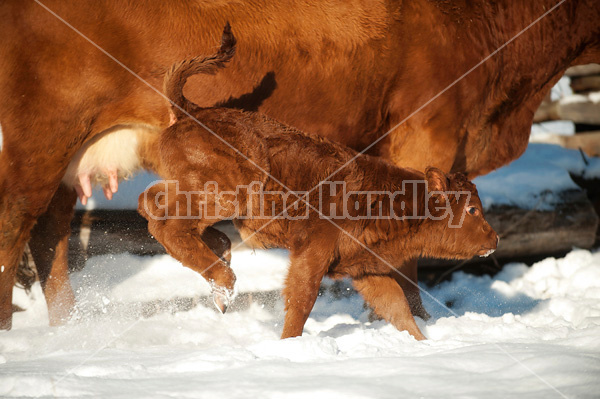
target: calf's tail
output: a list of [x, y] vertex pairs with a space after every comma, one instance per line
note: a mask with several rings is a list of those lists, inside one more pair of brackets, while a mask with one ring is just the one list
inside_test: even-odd
[[227, 23], [223, 32], [220, 48], [218, 52], [210, 56], [201, 56], [179, 62], [175, 64], [167, 71], [164, 81], [163, 90], [165, 94], [171, 102], [171, 111], [176, 121], [186, 114], [192, 112], [199, 107], [187, 99], [183, 94], [183, 88], [188, 78], [193, 75], [198, 73], [211, 74], [215, 74], [220, 68], [224, 68], [231, 59], [235, 53], [236, 40], [232, 33], [229, 23]]

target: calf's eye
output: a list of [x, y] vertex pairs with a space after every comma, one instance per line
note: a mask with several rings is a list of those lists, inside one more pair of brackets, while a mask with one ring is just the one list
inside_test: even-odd
[[476, 207], [468, 207], [468, 213], [471, 215], [476, 215], [478, 211]]

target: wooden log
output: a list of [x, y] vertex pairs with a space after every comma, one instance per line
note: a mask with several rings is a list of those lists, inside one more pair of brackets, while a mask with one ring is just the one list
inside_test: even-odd
[[[528, 210], [505, 206], [494, 208], [485, 213], [490, 223], [502, 237], [499, 248], [496, 253], [497, 258], [511, 258], [528, 255], [551, 254], [574, 247], [589, 248], [594, 244], [598, 222], [598, 217], [593, 207], [583, 191], [570, 191], [562, 194], [562, 201], [553, 211]], [[128, 252], [140, 255], [152, 255], [165, 253], [164, 248], [147, 233], [147, 222], [134, 211], [94, 211], [90, 212], [78, 212], [73, 222], [73, 234], [71, 238], [71, 249], [73, 254], [84, 252], [88, 257], [102, 254]], [[229, 236], [234, 246], [242, 240], [230, 221], [216, 226]], [[81, 267], [82, 259], [70, 261]], [[437, 261], [428, 264], [441, 264]]]
[[576, 123], [593, 124], [600, 124], [600, 102], [596, 102], [589, 99], [585, 100], [581, 99], [581, 101], [573, 101], [568, 97], [563, 99], [558, 102], [557, 113], [558, 119], [570, 120]]
[[579, 76], [585, 76], [589, 75], [600, 74], [600, 64], [588, 64], [586, 65], [579, 65], [571, 67], [566, 70], [565, 75], [572, 77]]
[[571, 96], [563, 98], [558, 101], [547, 104], [542, 104], [534, 115], [534, 122], [542, 122], [548, 120], [570, 120], [576, 123], [595, 125], [600, 125], [600, 102], [596, 97], [600, 97], [600, 93], [595, 92], [585, 96], [581, 95]]
[[558, 120], [559, 119], [557, 111], [557, 103], [559, 102], [544, 101], [536, 111], [533, 118], [533, 123], [537, 123], [554, 120]]
[[579, 133], [575, 135], [571, 136], [563, 136], [563, 146], [567, 148], [574, 149], [580, 149], [586, 153], [586, 155], [593, 157], [600, 157], [600, 130], [595, 132], [591, 132]]
[[501, 243], [495, 255], [499, 258], [513, 258], [519, 256], [544, 254], [558, 251], [569, 250], [574, 247], [589, 248], [594, 245], [598, 223], [598, 216], [584, 192], [575, 190], [562, 193], [562, 201], [551, 211], [532, 210], [504, 207], [495, 208], [486, 213], [488, 221], [501, 237]]
[[556, 110], [555, 112], [556, 104], [555, 106], [556, 101], [552, 101], [551, 98], [550, 93], [548, 93], [547, 97], [544, 99], [534, 114], [533, 122], [538, 123], [546, 121], [555, 120], [556, 114]]
[[600, 157], [600, 131], [590, 132], [579, 133], [569, 136], [547, 133], [549, 134], [540, 135], [532, 138], [530, 142], [538, 142], [559, 145], [569, 149], [582, 150], [587, 156], [594, 157]]
[[600, 75], [592, 75], [590, 76], [575, 77], [571, 79], [571, 87], [574, 92], [600, 91]]

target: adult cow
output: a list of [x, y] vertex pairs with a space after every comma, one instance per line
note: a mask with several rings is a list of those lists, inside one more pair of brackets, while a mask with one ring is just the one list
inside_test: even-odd
[[[0, 5], [0, 119], [4, 135], [0, 164], [0, 328], [11, 328], [11, 300], [17, 262], [29, 238], [48, 303], [51, 324], [63, 321], [73, 303], [73, 295], [67, 282], [66, 247], [76, 188], [83, 200], [89, 195], [89, 181], [106, 174], [105, 191], [109, 197], [116, 189], [116, 179], [139, 166], [161, 172], [151, 145], [158, 131], [169, 123], [166, 102], [157, 92], [167, 68], [175, 62], [196, 55], [213, 53], [226, 20], [230, 22], [239, 41], [239, 52], [229, 67], [215, 76], [199, 76], [186, 87], [189, 98], [203, 107], [214, 104], [257, 110], [303, 130], [326, 136], [362, 150], [379, 138], [384, 138], [368, 150], [403, 166], [421, 169], [430, 164], [448, 171], [465, 171], [472, 177], [490, 171], [518, 157], [526, 147], [533, 111], [569, 65], [600, 61], [600, 9], [596, 0], [486, 1], [419, 0], [285, 1], [278, 0], [228, 1], [124, 1], [4, 0]], [[549, 10], [548, 15], [439, 96], [434, 96]], [[416, 279], [414, 262], [403, 272]], [[404, 123], [397, 125], [424, 104], [428, 104]]]

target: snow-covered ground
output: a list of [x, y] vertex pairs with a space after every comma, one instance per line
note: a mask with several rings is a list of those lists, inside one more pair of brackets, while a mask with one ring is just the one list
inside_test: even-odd
[[[141, 258], [130, 255], [106, 256], [90, 260], [86, 268], [72, 279], [80, 304], [80, 321], [58, 328], [48, 328], [45, 302], [38, 284], [29, 296], [15, 288], [16, 303], [28, 310], [15, 314], [13, 331], [0, 332], [0, 397], [230, 398], [516, 398], [597, 398], [600, 387], [600, 254], [576, 249], [563, 259], [548, 258], [530, 268], [522, 264], [507, 264], [499, 275], [478, 277], [458, 272], [449, 280], [423, 294], [425, 304], [433, 319], [418, 323], [429, 340], [421, 342], [383, 322], [370, 322], [360, 296], [325, 294], [319, 298], [302, 337], [279, 341], [284, 311], [280, 298], [275, 296], [275, 306], [256, 303], [244, 310], [220, 315], [211, 308], [200, 305], [175, 313], [164, 310], [145, 318], [134, 312], [135, 304], [208, 293], [208, 287], [201, 278], [165, 256]], [[270, 260], [257, 265], [251, 252], [239, 254], [233, 265], [239, 278], [240, 292], [280, 288], [287, 261], [286, 252], [274, 251]]]

